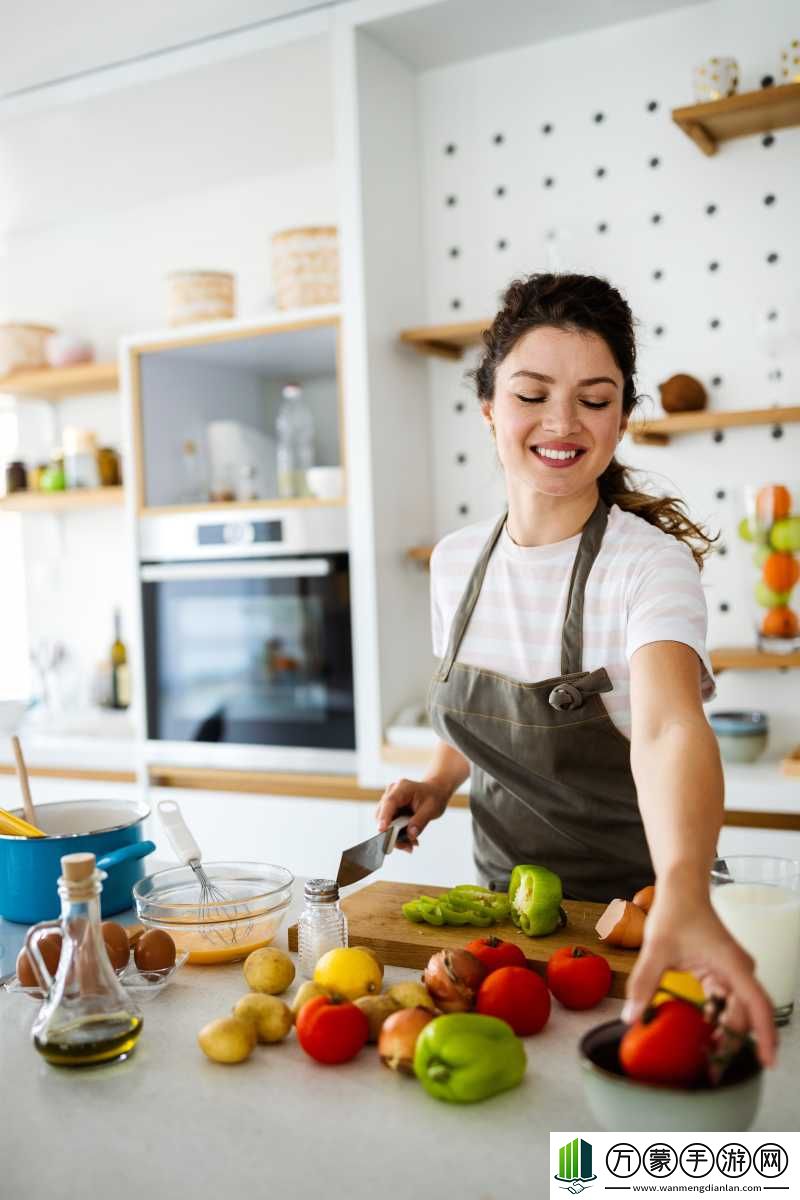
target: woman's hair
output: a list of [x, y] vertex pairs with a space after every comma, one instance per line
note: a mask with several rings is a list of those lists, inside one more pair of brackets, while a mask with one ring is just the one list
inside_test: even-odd
[[[479, 399], [491, 401], [494, 397], [496, 370], [522, 336], [533, 329], [546, 326], [573, 332], [595, 333], [606, 342], [623, 376], [622, 409], [629, 416], [641, 400], [635, 388], [636, 348], [633, 315], [623, 296], [604, 279], [589, 275], [540, 273], [512, 281], [504, 294], [501, 309], [483, 335], [485, 349], [480, 364], [468, 374], [475, 382]], [[653, 496], [636, 490], [630, 469], [613, 457], [598, 481], [600, 495], [607, 505], [617, 504], [621, 510], [631, 512], [688, 545], [699, 568], [715, 540], [689, 518], [682, 501], [678, 498]]]

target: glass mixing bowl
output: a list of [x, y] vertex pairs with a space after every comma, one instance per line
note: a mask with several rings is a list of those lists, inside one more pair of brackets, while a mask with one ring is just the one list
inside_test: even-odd
[[134, 886], [133, 895], [139, 920], [144, 927], [164, 929], [174, 941], [178, 952], [187, 951], [189, 963], [218, 963], [243, 959], [254, 950], [270, 944], [280, 929], [291, 901], [294, 878], [285, 868], [271, 864], [240, 862], [203, 863], [203, 869], [215, 893], [204, 898], [200, 882], [189, 866], [166, 869], [144, 878]]

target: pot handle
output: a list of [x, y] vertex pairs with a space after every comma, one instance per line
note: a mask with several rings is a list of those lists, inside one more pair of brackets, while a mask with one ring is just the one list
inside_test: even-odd
[[25, 938], [25, 948], [35, 974], [38, 978], [40, 984], [48, 995], [53, 985], [54, 981], [47, 968], [38, 946], [38, 935], [46, 930], [53, 929], [62, 930], [61, 920], [57, 919], [36, 924], [27, 931]]
[[101, 870], [107, 870], [123, 862], [144, 858], [156, 849], [156, 844], [149, 840], [144, 840], [117, 849], [97, 859], [96, 866]]

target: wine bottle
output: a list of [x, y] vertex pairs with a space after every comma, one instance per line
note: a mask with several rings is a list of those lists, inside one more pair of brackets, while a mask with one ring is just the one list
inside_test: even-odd
[[114, 640], [111, 647], [111, 655], [112, 707], [116, 709], [125, 709], [129, 706], [130, 700], [129, 672], [126, 647], [121, 636], [121, 615], [119, 610], [115, 610], [114, 617]]

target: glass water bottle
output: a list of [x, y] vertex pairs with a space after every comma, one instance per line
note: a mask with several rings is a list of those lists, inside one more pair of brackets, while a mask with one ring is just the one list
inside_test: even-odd
[[[40, 923], [30, 929], [26, 937], [26, 949], [47, 995], [32, 1028], [33, 1045], [49, 1063], [61, 1066], [88, 1066], [126, 1058], [134, 1048], [142, 1027], [140, 1010], [121, 985], [108, 958], [101, 930], [100, 895], [105, 872], [97, 870], [94, 853], [77, 853], [61, 857], [62, 875], [57, 882], [62, 909], [60, 920]], [[50, 976], [37, 944], [39, 932], [47, 929], [59, 929], [63, 938], [55, 979]]]
[[279, 497], [302, 497], [308, 495], [306, 471], [314, 465], [314, 446], [315, 436], [313, 415], [302, 394], [302, 388], [297, 384], [289, 383], [282, 390], [282, 401], [276, 421], [277, 445], [277, 478]]
[[298, 948], [301, 970], [305, 977], [312, 978], [317, 961], [329, 950], [348, 946], [347, 917], [340, 909], [338, 884], [333, 880], [314, 878], [306, 882], [304, 890], [305, 906], [298, 922]]

